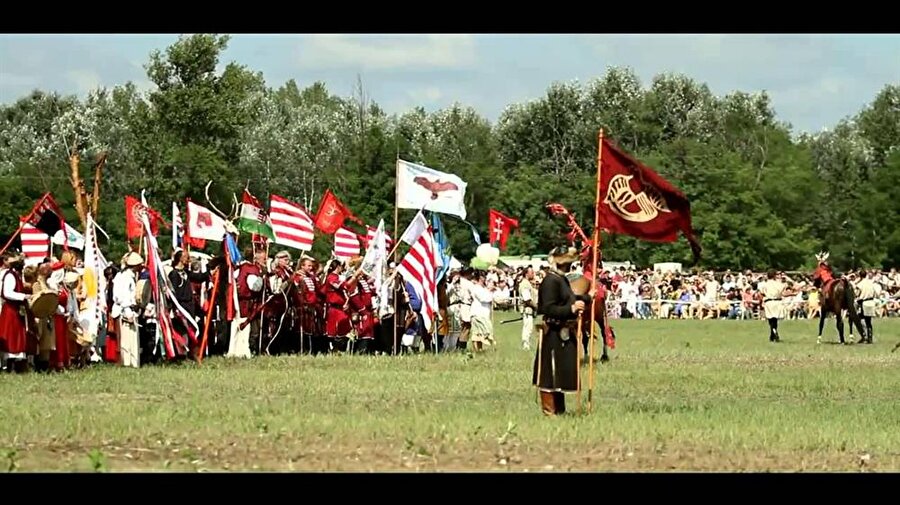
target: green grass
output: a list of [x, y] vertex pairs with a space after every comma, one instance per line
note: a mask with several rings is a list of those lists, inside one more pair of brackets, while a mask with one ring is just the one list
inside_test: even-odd
[[[211, 358], [202, 365], [156, 366], [135, 370], [105, 366], [55, 375], [0, 375], [0, 465], [9, 471], [72, 470], [100, 471], [303, 470], [391, 471], [396, 470], [532, 471], [549, 470], [626, 471], [687, 470], [899, 470], [900, 462], [900, 353], [889, 352], [900, 337], [900, 320], [876, 320], [876, 344], [845, 346], [815, 343], [815, 322], [782, 322], [783, 344], [769, 344], [764, 321], [615, 321], [619, 343], [610, 363], [596, 366], [592, 413], [576, 414], [575, 394], [567, 397], [570, 416], [544, 418], [530, 382], [533, 353], [519, 349], [519, 323], [497, 325], [499, 348], [477, 355], [280, 357], [238, 361]], [[825, 336], [837, 340], [832, 320]]]

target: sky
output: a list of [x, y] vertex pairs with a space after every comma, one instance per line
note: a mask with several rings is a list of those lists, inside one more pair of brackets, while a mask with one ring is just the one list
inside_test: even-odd
[[[843, 35], [730, 35], [490, 34], [350, 34], [234, 34], [221, 62], [235, 61], [263, 74], [269, 86], [279, 86], [292, 78], [302, 87], [322, 80], [333, 94], [352, 95], [359, 75], [369, 97], [389, 113], [400, 113], [420, 105], [430, 112], [457, 102], [473, 107], [493, 123], [507, 105], [540, 97], [554, 81], [585, 82], [604, 75], [609, 66], [631, 67], [647, 88], [655, 75], [667, 72], [682, 73], [708, 85], [714, 94], [721, 96], [736, 90], [748, 92], [767, 91], [778, 118], [791, 124], [795, 133], [822, 131], [866, 106], [886, 84], [900, 84], [900, 36], [869, 34]], [[163, 50], [178, 39], [178, 34], [87, 35], [0, 35], [0, 103], [10, 103], [38, 89], [82, 96], [98, 86], [112, 87], [132, 80], [141, 89], [152, 89], [143, 67], [153, 49]]]

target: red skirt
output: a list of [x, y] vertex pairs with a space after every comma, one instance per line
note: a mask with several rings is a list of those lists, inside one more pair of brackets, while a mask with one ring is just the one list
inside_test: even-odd
[[51, 352], [51, 366], [59, 368], [66, 368], [70, 366], [68, 327], [66, 316], [58, 315], [54, 315], [56, 350]]
[[27, 343], [24, 318], [19, 313], [19, 309], [20, 305], [6, 301], [0, 310], [0, 351], [15, 354], [26, 352]]
[[351, 327], [350, 319], [346, 312], [337, 307], [330, 307], [327, 309], [326, 324], [326, 335], [330, 337], [343, 337], [350, 333]]
[[119, 350], [117, 338], [117, 329], [116, 320], [110, 317], [107, 324], [107, 332], [105, 344], [103, 360], [109, 363], [118, 363], [119, 359]]

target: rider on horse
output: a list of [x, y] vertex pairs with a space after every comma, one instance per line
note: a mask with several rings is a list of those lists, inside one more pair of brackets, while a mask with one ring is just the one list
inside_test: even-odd
[[816, 255], [818, 264], [813, 276], [813, 284], [821, 289], [821, 306], [818, 336], [817, 340], [820, 344], [825, 318], [829, 312], [835, 314], [838, 332], [841, 344], [845, 343], [843, 328], [843, 311], [846, 310], [851, 323], [851, 329], [855, 325], [861, 336], [861, 341], [866, 340], [866, 333], [863, 328], [855, 306], [855, 296], [853, 286], [842, 276], [836, 275], [832, 268], [827, 262], [830, 253], [823, 252]]

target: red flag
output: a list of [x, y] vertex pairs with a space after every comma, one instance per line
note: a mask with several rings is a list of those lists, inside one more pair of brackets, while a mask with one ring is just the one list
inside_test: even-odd
[[489, 214], [490, 244], [493, 245], [498, 242], [500, 243], [500, 249], [505, 250], [509, 232], [513, 228], [518, 228], [519, 224], [517, 220], [509, 217], [491, 208]]
[[160, 213], [152, 208], [146, 207], [137, 199], [131, 196], [125, 196], [126, 225], [126, 233], [128, 239], [136, 238], [141, 236], [143, 227], [141, 219], [142, 213], [147, 213], [150, 223], [152, 233], [156, 236], [159, 232], [159, 224], [162, 223], [168, 226]]
[[614, 233], [630, 235], [643, 240], [654, 242], [675, 242], [678, 230], [686, 237], [691, 246], [695, 261], [699, 259], [701, 248], [694, 234], [691, 221], [690, 203], [684, 194], [650, 168], [631, 157], [604, 138], [601, 153], [601, 171], [598, 191], [600, 196], [598, 214], [600, 227]]
[[315, 218], [315, 227], [327, 234], [333, 234], [343, 226], [345, 219], [349, 218], [354, 221], [364, 226], [361, 220], [355, 217], [353, 213], [329, 190], [324, 194]]

